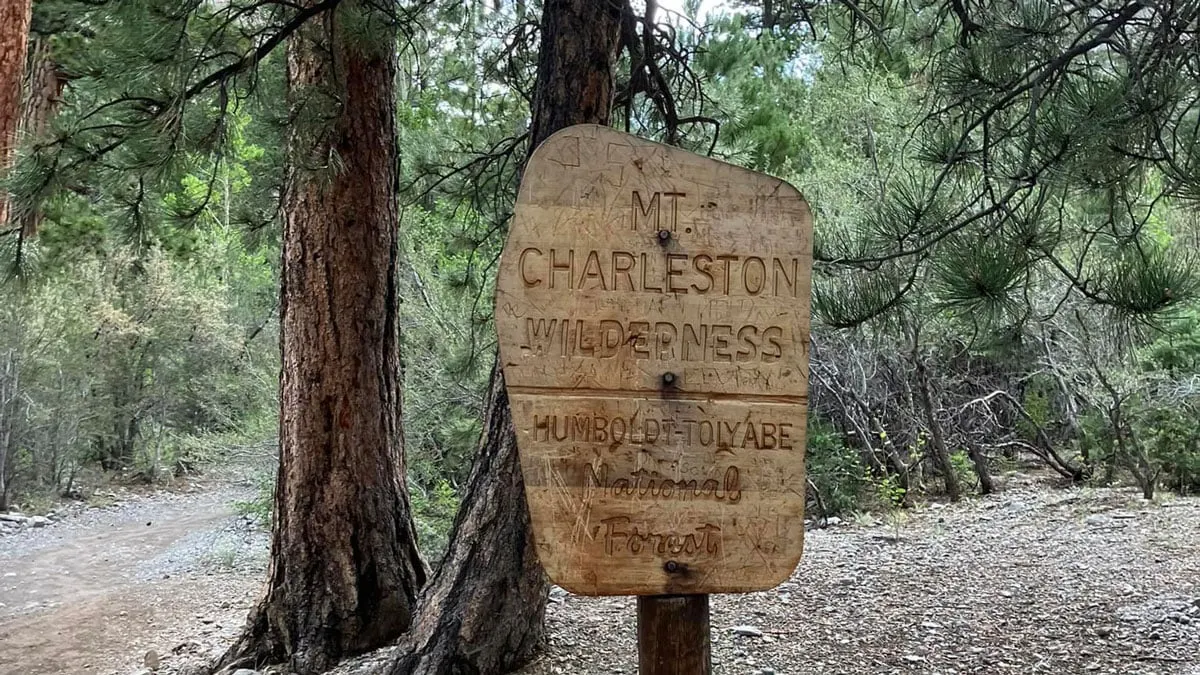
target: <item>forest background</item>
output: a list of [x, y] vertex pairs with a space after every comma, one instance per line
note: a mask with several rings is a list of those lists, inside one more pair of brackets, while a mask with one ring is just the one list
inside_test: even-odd
[[[1154, 8], [1135, 2], [766, 3], [629, 7], [635, 38], [622, 42], [611, 122], [620, 128], [783, 178], [800, 188], [813, 206], [816, 228], [808, 451], [810, 510], [820, 517], [994, 491], [996, 472], [1030, 460], [1072, 483], [1135, 482], [1149, 500], [1162, 488], [1186, 494], [1200, 488], [1200, 314], [1195, 256], [1200, 247], [1196, 30], [1198, 6], [1183, 1]], [[289, 174], [288, 139], [306, 123], [285, 101], [285, 58], [268, 49], [247, 68], [256, 41], [297, 15], [289, 3], [41, 0], [33, 3], [13, 145], [0, 238], [5, 273], [0, 311], [0, 508], [82, 495], [102, 479], [162, 482], [231, 462], [261, 465], [262, 499], [245, 507], [269, 519], [279, 430], [281, 204]], [[542, 5], [523, 2], [428, 2], [397, 8], [395, 97], [399, 257], [395, 270], [403, 388], [402, 421], [408, 490], [422, 552], [433, 561], [442, 554], [479, 445], [495, 348], [490, 305], [495, 267], [530, 131]], [[365, 43], [375, 30], [366, 20], [356, 27]]]

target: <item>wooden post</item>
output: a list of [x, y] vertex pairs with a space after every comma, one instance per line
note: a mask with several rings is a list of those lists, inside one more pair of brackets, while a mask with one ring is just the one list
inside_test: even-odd
[[709, 611], [709, 596], [705, 594], [673, 595], [639, 596], [637, 608], [639, 675], [711, 675], [711, 661]]

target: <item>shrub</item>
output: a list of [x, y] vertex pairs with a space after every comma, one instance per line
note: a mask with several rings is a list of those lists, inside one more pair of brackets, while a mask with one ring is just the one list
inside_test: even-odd
[[807, 432], [806, 471], [809, 479], [816, 488], [826, 512], [818, 515], [825, 516], [848, 513], [857, 507], [867, 483], [865, 478], [866, 470], [857, 451], [845, 445], [840, 435], [835, 428], [813, 415], [809, 419]]

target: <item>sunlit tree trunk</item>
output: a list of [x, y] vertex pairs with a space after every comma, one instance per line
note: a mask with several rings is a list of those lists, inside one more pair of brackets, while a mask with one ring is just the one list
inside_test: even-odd
[[[32, 32], [28, 43], [29, 49], [24, 77], [25, 84], [19, 126], [22, 136], [36, 140], [43, 137], [56, 113], [67, 79], [52, 57], [50, 40], [47, 36]], [[22, 216], [19, 223], [25, 238], [36, 236], [42, 219], [41, 210], [34, 209]]]
[[288, 101], [294, 121], [284, 202], [281, 316], [282, 357], [280, 447], [268, 589], [241, 639], [219, 664], [286, 662], [291, 670], [305, 675], [329, 669], [343, 656], [385, 645], [409, 628], [416, 596], [427, 576], [417, 550], [406, 488], [401, 429], [396, 276], [398, 233], [395, 103], [395, 29], [389, 17], [368, 0], [344, 0], [336, 9], [316, 16], [289, 38], [287, 58]]
[[[22, 87], [25, 71], [25, 64], [31, 17], [31, 0], [1, 0], [0, 5], [0, 176], [4, 175], [11, 165], [21, 116]], [[11, 208], [10, 201], [4, 193], [0, 191], [0, 232], [7, 232]]]

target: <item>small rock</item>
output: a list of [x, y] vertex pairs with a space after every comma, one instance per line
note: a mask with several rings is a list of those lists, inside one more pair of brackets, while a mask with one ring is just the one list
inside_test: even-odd
[[29, 519], [31, 525], [36, 528], [44, 527], [52, 523], [50, 519], [43, 516], [34, 516]]
[[1098, 637], [1105, 638], [1109, 637], [1114, 632], [1114, 628], [1111, 626], [1100, 626], [1095, 629], [1095, 633]]
[[1013, 597], [1013, 593], [1012, 592], [1007, 590], [1000, 591], [1000, 595], [1005, 598], [1009, 598]]
[[1181, 612], [1172, 612], [1167, 614], [1165, 618], [1170, 621], [1185, 625], [1190, 625], [1192, 622], [1192, 618]]
[[740, 625], [732, 628], [731, 630], [735, 635], [751, 637], [762, 637], [763, 633], [760, 628], [750, 625]]
[[919, 624], [924, 628], [934, 630], [944, 628], [941, 624], [934, 622], [930, 621], [926, 621]]
[[231, 675], [259, 675], [257, 671], [249, 669], [241, 668], [234, 671]]
[[903, 657], [906, 662], [911, 663], [920, 663], [925, 661], [925, 657], [910, 654]]
[[160, 658], [156, 650], [151, 649], [145, 653], [143, 660], [143, 665], [151, 671], [156, 671], [160, 666]]
[[842, 524], [842, 519], [836, 516], [832, 516], [825, 519], [825, 525], [831, 527], [838, 526]]

